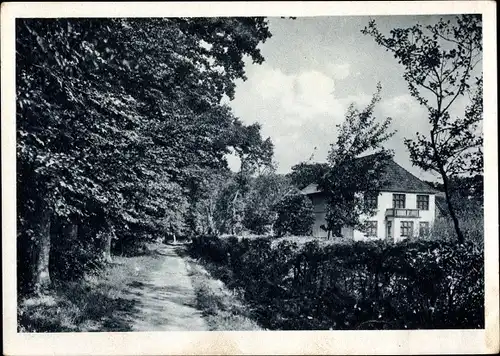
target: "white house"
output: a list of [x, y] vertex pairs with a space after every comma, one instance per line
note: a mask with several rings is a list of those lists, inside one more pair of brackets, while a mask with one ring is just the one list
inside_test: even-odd
[[[389, 160], [385, 166], [382, 180], [384, 184], [377, 197], [370, 198], [371, 202], [377, 209], [373, 216], [362, 216], [361, 218], [368, 226], [365, 232], [348, 227], [341, 228], [341, 236], [357, 240], [386, 239], [397, 242], [411, 236], [417, 237], [428, 233], [435, 219], [436, 213], [435, 201], [436, 190], [409, 172], [392, 160]], [[311, 199], [314, 208], [315, 218], [313, 229], [313, 237], [327, 237], [327, 232], [321, 226], [326, 226], [326, 195], [319, 190], [317, 184], [311, 184], [300, 191]]]

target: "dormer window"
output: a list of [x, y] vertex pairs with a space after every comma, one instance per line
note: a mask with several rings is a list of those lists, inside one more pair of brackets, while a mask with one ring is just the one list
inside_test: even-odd
[[404, 209], [406, 200], [405, 198], [405, 194], [393, 194], [393, 208], [400, 209]]
[[429, 210], [429, 195], [417, 195], [417, 209], [424, 210]]

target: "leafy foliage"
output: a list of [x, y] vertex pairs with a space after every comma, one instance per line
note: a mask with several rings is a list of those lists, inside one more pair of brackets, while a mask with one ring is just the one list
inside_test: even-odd
[[253, 180], [251, 189], [247, 195], [243, 221], [243, 226], [252, 232], [258, 234], [262, 234], [269, 233], [273, 225], [277, 218], [275, 207], [283, 198], [286, 194], [292, 192], [292, 188], [287, 178], [275, 173], [271, 172], [266, 174], [260, 175]]
[[[417, 139], [405, 139], [413, 163], [426, 171], [434, 171], [442, 177], [449, 210], [454, 223], [458, 240], [462, 242], [464, 238], [456, 216], [449, 185], [449, 180], [459, 175], [475, 175], [483, 173], [483, 139], [481, 131], [481, 124], [483, 116], [483, 84], [482, 73], [477, 73], [476, 68], [482, 59], [482, 30], [481, 15], [460, 15], [453, 22], [441, 20], [436, 24], [423, 27], [419, 24], [406, 28], [391, 29], [390, 36], [384, 36], [377, 28], [373, 20], [361, 33], [372, 36], [377, 43], [389, 50], [404, 68], [404, 78], [408, 84], [410, 94], [423, 106], [427, 109], [431, 132], [425, 134], [417, 133]], [[458, 105], [459, 97], [469, 95], [470, 101], [464, 111], [463, 117], [451, 117], [451, 108]]]
[[[261, 138], [258, 125], [244, 126], [221, 101], [224, 96], [232, 98], [236, 79], [245, 79], [243, 56], [249, 56], [255, 63], [261, 63], [263, 58], [257, 45], [271, 36], [264, 18], [164, 18], [128, 19], [18, 19], [16, 24], [17, 134], [17, 173], [20, 243], [20, 261], [37, 255], [49, 243], [47, 234], [51, 221], [80, 225], [98, 221], [88, 238], [115, 227], [118, 238], [130, 234], [131, 229], [147, 231], [137, 236], [149, 236], [157, 232], [182, 234], [190, 227], [186, 220], [193, 203], [193, 185], [200, 184], [206, 170], [228, 170], [225, 156], [233, 149], [257, 163], [272, 155], [272, 143]], [[27, 278], [30, 273], [19, 273]]]
[[289, 176], [293, 185], [299, 189], [303, 189], [310, 184], [317, 184], [326, 172], [329, 167], [327, 163], [312, 163], [302, 162], [293, 166], [292, 167]]
[[246, 301], [250, 304], [259, 323], [265, 327], [274, 330], [295, 330], [416, 329], [484, 328], [484, 263], [482, 250], [472, 243], [457, 246], [453, 241], [406, 241], [396, 245], [383, 242], [357, 242], [320, 246], [314, 241], [301, 246], [284, 240], [273, 248], [270, 239], [263, 238], [251, 239], [223, 238], [201, 236], [193, 239], [190, 251], [194, 256], [202, 258], [211, 266], [211, 270], [230, 287], [242, 291]]
[[309, 198], [299, 193], [286, 195], [282, 200], [278, 202], [276, 207], [277, 217], [273, 227], [276, 235], [281, 236], [288, 234], [295, 235], [306, 235], [310, 234], [314, 221], [314, 215], [312, 202]]
[[[387, 118], [380, 123], [373, 115], [374, 106], [380, 101], [381, 87], [379, 83], [377, 90], [368, 106], [360, 112], [352, 103], [347, 111], [344, 122], [338, 126], [339, 132], [336, 142], [332, 145], [327, 158], [328, 162], [328, 168], [318, 181], [319, 188], [327, 195], [327, 213], [326, 218], [328, 231], [339, 231], [344, 226], [360, 226], [364, 223], [359, 219], [363, 214], [368, 215], [373, 212], [373, 208], [366, 204], [364, 198], [368, 194], [378, 194], [383, 183], [382, 174], [386, 160], [392, 157], [392, 152], [383, 147], [383, 143], [395, 133], [389, 130], [391, 119]], [[367, 153], [373, 153], [367, 156], [359, 157]]]

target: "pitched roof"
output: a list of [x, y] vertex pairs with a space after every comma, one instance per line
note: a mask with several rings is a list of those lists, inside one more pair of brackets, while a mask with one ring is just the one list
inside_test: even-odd
[[390, 191], [397, 191], [421, 193], [427, 193], [434, 194], [438, 192], [438, 191], [409, 172], [391, 159], [387, 163], [382, 178], [384, 181], [383, 190]]
[[[398, 192], [425, 193], [432, 194], [438, 193], [438, 191], [409, 172], [391, 159], [386, 163], [381, 179], [383, 180], [383, 184], [381, 190], [385, 191]], [[308, 195], [322, 192], [318, 189], [318, 184], [313, 183], [301, 190], [301, 194]]]

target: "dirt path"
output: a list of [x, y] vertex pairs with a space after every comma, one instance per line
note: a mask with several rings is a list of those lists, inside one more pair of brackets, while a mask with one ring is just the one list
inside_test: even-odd
[[121, 258], [116, 261], [117, 265], [108, 277], [111, 281], [116, 273], [116, 278], [122, 278], [122, 285], [127, 286], [120, 293], [120, 297], [132, 301], [134, 308], [120, 317], [126, 319], [132, 331], [196, 331], [209, 330], [199, 310], [196, 309], [196, 296], [184, 261], [175, 251], [175, 246], [169, 245], [159, 245], [149, 255], [132, 258]]

